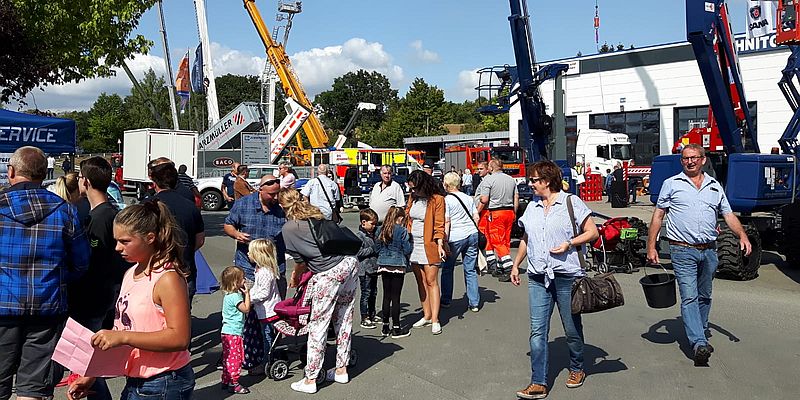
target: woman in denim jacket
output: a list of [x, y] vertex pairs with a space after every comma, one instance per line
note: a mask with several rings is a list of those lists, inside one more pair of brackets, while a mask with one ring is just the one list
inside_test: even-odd
[[[378, 273], [382, 276], [383, 288], [383, 319], [382, 335], [387, 336], [391, 333], [392, 338], [400, 338], [409, 336], [409, 329], [401, 328], [399, 323], [400, 309], [400, 298], [405, 274], [408, 270], [408, 258], [411, 253], [412, 248], [408, 232], [405, 227], [405, 213], [403, 208], [393, 206], [389, 209], [384, 220], [384, 224], [380, 232], [377, 236], [376, 244], [378, 248]], [[392, 326], [391, 332], [389, 326], [390, 311]]]

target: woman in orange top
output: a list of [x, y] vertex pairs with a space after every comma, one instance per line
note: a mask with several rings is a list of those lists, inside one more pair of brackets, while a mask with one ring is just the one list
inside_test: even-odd
[[[166, 400], [191, 399], [196, 379], [190, 365], [190, 355], [187, 349], [190, 342], [190, 317], [186, 277], [188, 273], [185, 266], [181, 264], [182, 256], [181, 241], [175, 220], [166, 206], [157, 200], [127, 207], [116, 216], [113, 228], [118, 250], [125, 260], [136, 264], [125, 273], [118, 299], [115, 306], [114, 330], [100, 330], [91, 339], [93, 346], [103, 350], [124, 345], [133, 347], [125, 363], [126, 384], [120, 397], [125, 400], [131, 400], [154, 395]], [[86, 396], [95, 378], [83, 377], [70, 384], [67, 394], [70, 400], [79, 399]]]
[[433, 335], [439, 335], [442, 330], [438, 319], [440, 303], [440, 290], [438, 281], [439, 267], [441, 263], [446, 257], [445, 248], [445, 204], [442, 186], [424, 171], [418, 170], [411, 173], [407, 180], [407, 185], [412, 191], [405, 211], [408, 216], [407, 229], [411, 234], [413, 245], [410, 261], [417, 282], [419, 294], [423, 310], [423, 317], [412, 326], [416, 328], [422, 328], [431, 324]]

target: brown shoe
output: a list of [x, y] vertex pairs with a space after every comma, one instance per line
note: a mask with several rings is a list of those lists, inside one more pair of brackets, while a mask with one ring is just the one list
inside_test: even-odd
[[586, 376], [585, 371], [570, 371], [569, 376], [566, 382], [566, 386], [569, 388], [576, 388], [582, 386], [585, 380]]
[[530, 384], [529, 386], [521, 390], [516, 392], [517, 397], [523, 399], [542, 399], [547, 397], [548, 393], [547, 387], [542, 385], [536, 384]]

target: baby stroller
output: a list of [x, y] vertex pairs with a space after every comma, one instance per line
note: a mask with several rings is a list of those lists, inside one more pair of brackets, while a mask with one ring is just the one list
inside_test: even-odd
[[646, 256], [644, 252], [647, 243], [644, 238], [647, 234], [647, 228], [645, 223], [636, 217], [620, 217], [612, 218], [597, 214], [595, 215], [607, 220], [598, 226], [600, 236], [590, 247], [594, 269], [601, 273], [612, 272], [622, 272], [629, 273], [636, 272], [645, 264]]
[[[276, 381], [284, 379], [288, 376], [289, 368], [289, 354], [296, 354], [299, 359], [303, 360], [306, 353], [308, 326], [312, 306], [306, 300], [308, 285], [313, 273], [309, 271], [302, 275], [294, 296], [278, 303], [275, 308], [278, 319], [272, 322], [277, 333], [269, 351], [270, 362], [266, 369], [268, 376]], [[357, 351], [351, 348], [348, 366], [356, 365], [357, 357]], [[324, 373], [320, 375], [324, 380]]]

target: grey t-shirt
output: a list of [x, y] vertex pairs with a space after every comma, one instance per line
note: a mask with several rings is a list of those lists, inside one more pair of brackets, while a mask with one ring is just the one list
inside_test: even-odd
[[514, 198], [517, 188], [515, 180], [508, 175], [502, 172], [495, 172], [483, 178], [480, 187], [480, 195], [489, 197], [488, 210], [505, 207], [513, 207], [514, 203]]
[[315, 273], [319, 273], [329, 270], [343, 261], [344, 256], [338, 255], [322, 255], [309, 227], [309, 222], [305, 220], [287, 220], [282, 229], [283, 239], [286, 246], [286, 253], [290, 255], [296, 263], [306, 262], [310, 270]]

